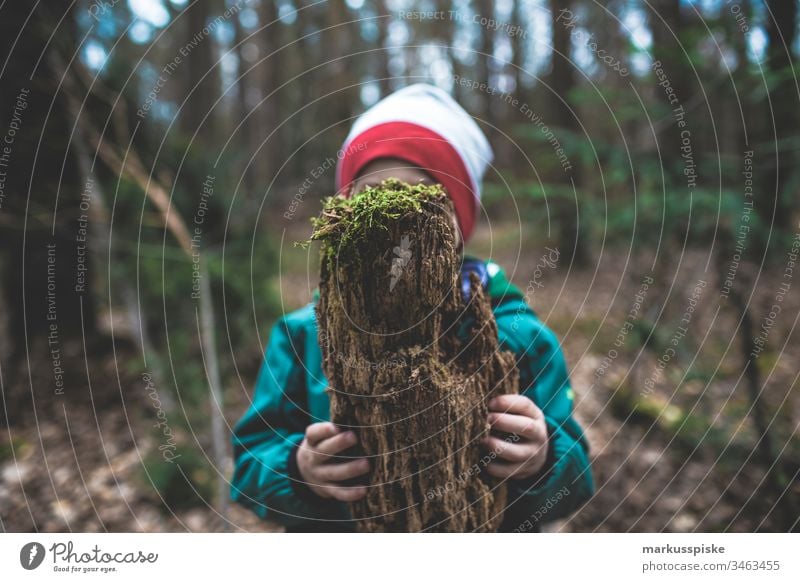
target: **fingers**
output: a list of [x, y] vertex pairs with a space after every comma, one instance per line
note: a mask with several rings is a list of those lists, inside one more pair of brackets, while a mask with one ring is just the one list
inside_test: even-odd
[[506, 479], [515, 477], [520, 478], [525, 476], [521, 472], [525, 466], [514, 463], [504, 463], [495, 461], [488, 465], [486, 469], [489, 474], [497, 478]]
[[518, 435], [526, 440], [539, 441], [546, 439], [546, 426], [541, 419], [533, 419], [529, 417], [513, 414], [499, 413], [493, 412], [488, 415], [488, 421], [492, 427], [492, 429]]
[[314, 448], [318, 454], [330, 457], [339, 453], [356, 444], [358, 440], [354, 432], [350, 431], [346, 431], [322, 440], [318, 442]]
[[541, 411], [530, 398], [522, 395], [506, 394], [494, 398], [488, 402], [488, 408], [490, 412], [508, 413], [526, 416], [530, 418], [537, 418], [544, 415]]
[[309, 444], [313, 446], [322, 440], [333, 436], [339, 433], [340, 429], [334, 424], [330, 422], [323, 422], [321, 423], [315, 423], [310, 425], [306, 428], [305, 437]]
[[484, 442], [487, 449], [495, 453], [497, 458], [517, 464], [526, 462], [537, 454], [539, 447], [529, 444], [520, 444], [510, 443], [493, 436], [489, 436]]
[[316, 476], [320, 481], [336, 483], [360, 476], [368, 473], [370, 468], [368, 460], [363, 458], [344, 463], [327, 463], [318, 467], [316, 471]]
[[349, 502], [357, 501], [365, 496], [367, 492], [366, 487], [361, 486], [355, 487], [347, 487], [336, 486], [328, 488], [329, 495], [338, 501]]

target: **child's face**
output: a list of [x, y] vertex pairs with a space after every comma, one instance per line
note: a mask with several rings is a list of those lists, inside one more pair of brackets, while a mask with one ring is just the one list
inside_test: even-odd
[[[393, 158], [382, 158], [372, 161], [363, 168], [356, 178], [351, 187], [351, 194], [356, 194], [368, 187], [376, 186], [386, 179], [393, 178], [412, 185], [420, 184], [431, 185], [437, 183], [430, 175], [420, 168], [411, 165], [405, 161]], [[450, 213], [456, 239], [456, 247], [460, 249], [462, 243], [455, 213]]]

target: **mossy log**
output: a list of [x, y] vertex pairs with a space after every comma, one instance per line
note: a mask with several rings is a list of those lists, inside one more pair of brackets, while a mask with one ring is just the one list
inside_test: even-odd
[[323, 352], [323, 367], [329, 382], [332, 421], [357, 432], [360, 448], [352, 454], [368, 456], [371, 463], [367, 497], [350, 505], [361, 531], [494, 531], [500, 526], [506, 501], [505, 484], [487, 474], [486, 464], [492, 453], [481, 449], [480, 440], [489, 433], [486, 401], [495, 395], [518, 392], [519, 381], [513, 354], [498, 349], [497, 329], [489, 301], [476, 278], [472, 279], [469, 299], [461, 297], [460, 258], [455, 245], [451, 203], [441, 187], [409, 186], [391, 179], [350, 199], [329, 198], [315, 224], [314, 239], [322, 241], [320, 296], [317, 308], [319, 341]]

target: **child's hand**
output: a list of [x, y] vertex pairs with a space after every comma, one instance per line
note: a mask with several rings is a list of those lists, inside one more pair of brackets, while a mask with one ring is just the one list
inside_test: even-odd
[[484, 446], [496, 455], [488, 465], [487, 470], [494, 477], [519, 479], [528, 478], [537, 474], [545, 464], [548, 450], [548, 434], [543, 412], [527, 397], [520, 395], [503, 395], [493, 399], [488, 403], [489, 413], [488, 420], [494, 430], [518, 436], [517, 441], [510, 438], [503, 439], [493, 435], [488, 436], [483, 442]]
[[305, 483], [317, 496], [324, 498], [331, 498], [346, 502], [359, 500], [366, 495], [366, 486], [342, 486], [341, 482], [366, 474], [369, 470], [368, 460], [364, 458], [345, 462], [336, 462], [335, 455], [357, 444], [357, 436], [351, 431], [343, 432], [331, 422], [323, 422], [309, 425], [306, 430], [304, 439], [297, 450], [297, 465], [299, 472]]

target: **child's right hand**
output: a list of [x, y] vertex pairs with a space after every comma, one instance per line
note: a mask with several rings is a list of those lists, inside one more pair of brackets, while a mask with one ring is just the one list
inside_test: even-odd
[[297, 450], [297, 466], [304, 483], [319, 497], [348, 502], [359, 500], [366, 495], [366, 486], [347, 486], [340, 484], [350, 479], [361, 476], [369, 472], [369, 461], [365, 458], [357, 459], [342, 463], [335, 460], [336, 455], [357, 444], [357, 437], [353, 431], [343, 431], [330, 422], [309, 424], [305, 432], [305, 437]]

